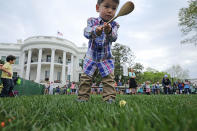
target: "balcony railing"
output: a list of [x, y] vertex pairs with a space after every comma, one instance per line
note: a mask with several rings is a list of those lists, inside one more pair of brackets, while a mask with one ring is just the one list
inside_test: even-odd
[[41, 62], [51, 62], [51, 59], [42, 59]]
[[55, 63], [63, 64], [62, 60], [54, 60], [54, 64]]
[[[54, 60], [54, 64], [55, 63], [63, 64], [63, 61], [61, 60]], [[51, 59], [42, 59], [41, 62], [51, 62]], [[32, 63], [38, 62], [38, 59], [32, 59], [31, 62]], [[66, 65], [67, 65], [72, 62], [70, 61], [66, 61]], [[27, 61], [25, 61], [24, 64], [27, 64]]]

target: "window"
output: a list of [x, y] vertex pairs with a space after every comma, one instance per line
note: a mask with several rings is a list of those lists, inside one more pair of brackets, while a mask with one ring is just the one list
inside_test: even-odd
[[71, 59], [68, 58], [66, 62], [66, 64], [67, 64], [71, 63]]
[[57, 72], [57, 80], [60, 81], [61, 77], [61, 72]]
[[45, 70], [45, 79], [48, 79], [49, 77], [49, 73], [51, 73], [47, 70], [46, 72]]
[[47, 55], [47, 59], [46, 62], [51, 62], [51, 55]]
[[63, 63], [62, 60], [62, 58], [60, 56], [58, 59], [58, 63]]
[[18, 66], [19, 62], [19, 56], [16, 56], [15, 64], [17, 64]]
[[67, 75], [67, 80], [71, 81], [70, 80], [70, 75]]
[[1, 60], [5, 62], [6, 62], [6, 56], [1, 56]]

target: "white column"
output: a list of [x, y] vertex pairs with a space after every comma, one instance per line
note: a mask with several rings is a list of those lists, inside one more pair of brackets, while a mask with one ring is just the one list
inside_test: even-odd
[[27, 63], [26, 74], [25, 79], [28, 80], [29, 80], [30, 70], [31, 62], [32, 50], [30, 48], [28, 51], [28, 58]]
[[20, 77], [23, 78], [24, 78], [23, 73], [24, 75], [24, 64], [25, 56], [25, 52], [22, 52], [21, 63], [21, 68]]
[[41, 69], [41, 65], [42, 53], [42, 49], [39, 49], [38, 59], [37, 70], [36, 82], [39, 83], [40, 81]]
[[54, 82], [54, 77], [53, 79], [54, 73], [54, 63], [55, 53], [55, 49], [52, 49], [51, 58], [50, 72], [50, 76], [49, 80], [50, 82]]
[[70, 80], [72, 83], [73, 80], [74, 71], [73, 73], [74, 68], [73, 70], [74, 66], [74, 57], [72, 53], [71, 56], [71, 73]]
[[66, 69], [65, 71], [66, 67], [66, 53], [67, 52], [63, 51], [63, 59], [62, 72], [62, 84], [66, 84], [66, 80], [65, 76], [66, 72], [65, 73]]

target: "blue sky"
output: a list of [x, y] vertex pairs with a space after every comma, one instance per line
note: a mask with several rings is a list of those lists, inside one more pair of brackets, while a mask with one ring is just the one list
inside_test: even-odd
[[[129, 46], [136, 56], [135, 61], [143, 64], [146, 68], [151, 67], [160, 71], [163, 71], [172, 66], [178, 64], [183, 68], [189, 70], [191, 78], [197, 78], [197, 47], [190, 45], [181, 45], [180, 42], [183, 38], [178, 25], [178, 13], [180, 8], [188, 6], [187, 0], [133, 0], [135, 6], [135, 10], [127, 16], [121, 17], [116, 20], [120, 25], [119, 36], [117, 42]], [[63, 38], [71, 41], [80, 47], [83, 43], [87, 43], [87, 39], [84, 38], [83, 34], [83, 30], [89, 17], [97, 17], [98, 15], [95, 10], [96, 0], [25, 0], [8, 0], [4, 1], [0, 1], [0, 43], [16, 43], [16, 39], [25, 39], [32, 36], [39, 35], [56, 36], [58, 30], [63, 33]], [[120, 8], [127, 0], [120, 0]]]

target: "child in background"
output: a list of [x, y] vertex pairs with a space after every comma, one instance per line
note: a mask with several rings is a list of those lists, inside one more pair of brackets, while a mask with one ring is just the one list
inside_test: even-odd
[[75, 94], [75, 82], [72, 82], [70, 89], [71, 87], [71, 94]]
[[188, 80], [186, 79], [184, 83], [184, 92], [185, 94], [189, 94], [190, 84]]
[[183, 92], [183, 83], [179, 80], [178, 82], [179, 94], [182, 94]]
[[1, 68], [2, 71], [1, 78], [3, 84], [3, 88], [1, 92], [0, 97], [8, 97], [11, 90], [13, 89], [14, 85], [12, 78], [13, 76], [12, 64], [14, 64], [16, 59], [16, 57], [12, 55], [8, 55], [10, 56], [7, 56], [6, 61], [7, 61]]
[[146, 83], [146, 94], [149, 95], [150, 95], [151, 90], [150, 86], [150, 82], [148, 80]]
[[155, 94], [156, 94], [156, 90], [155, 85], [157, 84], [152, 84], [152, 93]]
[[99, 94], [102, 94], [103, 90], [103, 86], [102, 81], [99, 85]]
[[160, 86], [158, 81], [155, 85], [156, 93], [156, 94], [160, 94]]
[[84, 62], [83, 69], [83, 73], [80, 78], [80, 84], [77, 102], [85, 102], [89, 100], [90, 96], [91, 89], [92, 77], [95, 73], [95, 71], [99, 71], [100, 75], [102, 76], [103, 90], [103, 100], [109, 103], [115, 102], [116, 92], [115, 88], [114, 87], [114, 59], [112, 55], [111, 48], [112, 42], [115, 42], [117, 38], [117, 31], [119, 27], [118, 23], [114, 21], [108, 24], [106, 23], [114, 17], [119, 4], [119, 0], [98, 0], [96, 6], [96, 10], [99, 14], [99, 18], [89, 18], [87, 22], [87, 26], [84, 31], [84, 35], [88, 40], [89, 38], [88, 49]]
[[53, 95], [54, 83], [52, 81], [49, 86], [49, 95]]
[[143, 94], [143, 88], [141, 84], [140, 84], [137, 90], [138, 95], [139, 94]]

